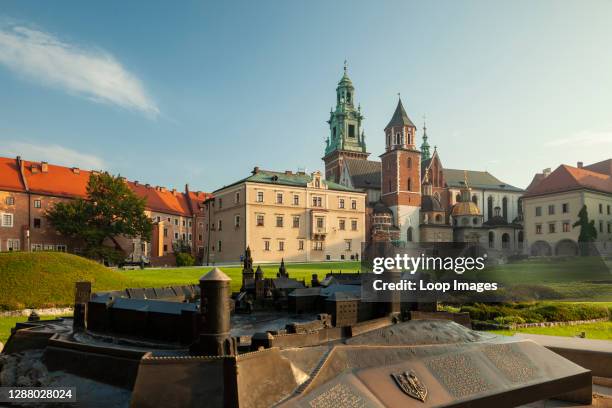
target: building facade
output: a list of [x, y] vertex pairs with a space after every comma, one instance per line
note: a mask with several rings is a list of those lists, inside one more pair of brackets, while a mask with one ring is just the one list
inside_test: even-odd
[[580, 234], [580, 227], [574, 227], [581, 209], [586, 206], [589, 219], [593, 221], [597, 232], [596, 245], [600, 253], [612, 254], [612, 159], [608, 159], [585, 167], [580, 161], [576, 166], [562, 165], [553, 171], [546, 169], [541, 173], [536, 174], [523, 199], [524, 213], [524, 230], [529, 254], [535, 256], [548, 256], [555, 255], [562, 256], [579, 254], [578, 238]]
[[[59, 234], [46, 219], [45, 213], [59, 202], [68, 202], [74, 199], [87, 197], [86, 187], [92, 171], [55, 165], [44, 162], [27, 161], [17, 158], [0, 158], [0, 251], [59, 251], [80, 254], [84, 247], [83, 243]], [[126, 255], [127, 259], [137, 262], [141, 260], [157, 265], [174, 264], [174, 247], [179, 244], [189, 248], [194, 256], [202, 256], [204, 248], [204, 214], [203, 203], [209, 195], [201, 192], [191, 192], [187, 185], [184, 192], [139, 183], [138, 181], [126, 181], [131, 190], [146, 201], [145, 213], [150, 217], [154, 225], [153, 237], [150, 243], [137, 238], [116, 237], [109, 245], [118, 246]]]
[[250, 176], [214, 192], [214, 197], [208, 200], [205, 205], [210, 222], [207, 232], [209, 239], [206, 251], [207, 262], [238, 262], [248, 246], [256, 262], [278, 262], [282, 259], [293, 262], [360, 259], [362, 243], [365, 239], [365, 194], [324, 179], [318, 171], [309, 175], [302, 172], [277, 172], [262, 170], [256, 167]]

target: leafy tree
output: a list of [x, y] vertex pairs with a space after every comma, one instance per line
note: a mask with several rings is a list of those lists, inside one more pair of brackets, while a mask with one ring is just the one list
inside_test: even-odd
[[[119, 263], [125, 256], [119, 248], [115, 237], [120, 236], [131, 238], [139, 237], [147, 242], [151, 240], [152, 222], [145, 214], [145, 200], [135, 195], [129, 188], [123, 178], [105, 172], [91, 174], [88, 182], [86, 199], [78, 199], [63, 203], [58, 203], [45, 214], [47, 218], [59, 233], [82, 241], [85, 245], [84, 253], [87, 257], [109, 263]], [[103, 244], [109, 241], [114, 242], [114, 248]]]
[[579, 244], [580, 242], [581, 252], [584, 255], [588, 255], [589, 251], [589, 243], [595, 241], [597, 237], [597, 230], [594, 224], [594, 220], [589, 221], [588, 214], [588, 210], [585, 204], [581, 209], [578, 214], [578, 219], [573, 225], [573, 227], [580, 227], [580, 233], [578, 239]]

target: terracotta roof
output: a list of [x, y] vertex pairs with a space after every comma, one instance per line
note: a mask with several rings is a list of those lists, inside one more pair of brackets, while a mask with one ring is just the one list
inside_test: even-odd
[[25, 187], [23, 184], [20, 176], [16, 159], [12, 158], [0, 158], [0, 189], [14, 191], [25, 191]]
[[539, 183], [541, 181], [546, 178], [546, 175], [543, 173], [536, 173], [533, 178], [531, 182], [526, 189], [527, 192], [529, 192], [533, 190]]
[[612, 176], [600, 173], [584, 168], [578, 168], [566, 165], [561, 165], [556, 169], [547, 177], [539, 182], [526, 196], [531, 196], [555, 193], [579, 189], [586, 189], [598, 191], [606, 193], [612, 193]]
[[584, 168], [595, 172], [612, 176], [612, 159], [609, 159], [589, 165], [582, 167]]
[[[23, 160], [23, 174], [30, 192], [40, 194], [73, 198], [86, 198], [87, 194], [86, 190], [91, 171], [50, 164], [46, 164], [46, 168], [43, 172], [43, 163]], [[198, 204], [208, 198], [211, 194], [200, 192], [190, 192], [186, 193], [174, 191], [159, 187], [149, 186], [128, 181], [128, 185], [135, 194], [146, 199], [146, 208], [152, 211], [185, 216], [189, 216], [198, 209]], [[0, 189], [25, 192], [26, 188], [21, 179], [18, 168], [17, 160], [13, 158], [0, 158]]]

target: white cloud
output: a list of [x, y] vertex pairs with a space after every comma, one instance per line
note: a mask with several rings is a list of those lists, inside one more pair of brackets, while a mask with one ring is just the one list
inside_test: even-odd
[[612, 129], [607, 130], [584, 130], [576, 133], [569, 137], [553, 140], [547, 143], [547, 146], [554, 146], [558, 147], [562, 146], [585, 147], [592, 147], [612, 144]]
[[47, 145], [22, 142], [7, 142], [2, 144], [4, 145], [3, 152], [6, 152], [8, 156], [21, 156], [24, 160], [41, 161], [46, 161], [52, 164], [64, 165], [64, 166], [95, 170], [105, 170], [107, 167], [103, 159], [91, 154], [83, 153], [58, 145]]
[[53, 35], [21, 25], [3, 23], [0, 27], [0, 63], [19, 74], [45, 85], [56, 87], [71, 93], [83, 96], [94, 101], [112, 104], [142, 112], [150, 117], [155, 117], [160, 113], [155, 103], [147, 94], [141, 81], [127, 70], [108, 52], [98, 49], [87, 49], [61, 41]]

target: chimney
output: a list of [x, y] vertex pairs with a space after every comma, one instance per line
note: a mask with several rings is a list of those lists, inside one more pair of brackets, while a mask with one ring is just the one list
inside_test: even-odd
[[74, 174], [80, 174], [80, 169], [77, 167], [73, 167], [72, 170]]
[[582, 161], [578, 161], [577, 163], [577, 167], [579, 168], [583, 168], [583, 163]]
[[189, 184], [186, 183], [185, 186], [185, 193], [189, 193]]
[[543, 168], [543, 173], [544, 177], [548, 177], [549, 176], [551, 172], [551, 168], [545, 168], [544, 170]]
[[290, 170], [285, 170], [285, 175], [292, 175], [292, 171]]
[[145, 183], [145, 187], [147, 188], [150, 188], [151, 186], [151, 185], [147, 183], [146, 185]]
[[138, 186], [139, 185], [139, 181], [137, 180], [135, 180], [134, 183], [134, 185]]
[[41, 172], [46, 173], [48, 172], [48, 162], [44, 161], [42, 162], [41, 163]]
[[253, 169], [252, 173], [253, 175], [258, 174], [260, 169], [259, 168], [258, 166], [255, 166]]
[[32, 173], [32, 174], [36, 174], [40, 172], [40, 170], [38, 166], [34, 164], [32, 164], [30, 168], [30, 169]]

